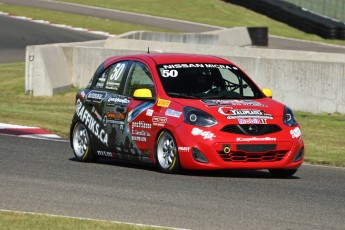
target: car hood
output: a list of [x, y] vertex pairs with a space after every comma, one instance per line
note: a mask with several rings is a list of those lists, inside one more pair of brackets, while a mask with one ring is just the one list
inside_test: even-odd
[[274, 117], [282, 117], [284, 110], [284, 105], [270, 98], [237, 100], [231, 99], [214, 100], [212, 99], [192, 100], [188, 99], [178, 99], [174, 98], [174, 102], [175, 101], [182, 105], [197, 108], [206, 112], [216, 118], [224, 117], [228, 119], [253, 118], [271, 119]]

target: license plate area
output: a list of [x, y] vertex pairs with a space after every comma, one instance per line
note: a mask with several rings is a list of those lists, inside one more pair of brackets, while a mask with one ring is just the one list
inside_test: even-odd
[[276, 150], [276, 144], [237, 144], [236, 147], [237, 151], [242, 151], [251, 153], [266, 152]]

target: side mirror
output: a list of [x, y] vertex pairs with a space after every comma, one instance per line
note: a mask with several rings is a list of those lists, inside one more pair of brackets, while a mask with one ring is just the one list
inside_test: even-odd
[[136, 100], [155, 100], [155, 99], [152, 95], [152, 93], [150, 89], [144, 88], [140, 88], [142, 89], [136, 89], [133, 94], [133, 98]]
[[272, 98], [273, 97], [272, 90], [267, 88], [263, 88], [262, 91], [267, 97]]

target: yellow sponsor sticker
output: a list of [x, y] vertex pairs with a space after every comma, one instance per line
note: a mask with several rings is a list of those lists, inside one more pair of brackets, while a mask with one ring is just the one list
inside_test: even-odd
[[159, 99], [157, 105], [157, 106], [166, 107], [166, 108], [169, 107], [171, 101], [162, 99]]

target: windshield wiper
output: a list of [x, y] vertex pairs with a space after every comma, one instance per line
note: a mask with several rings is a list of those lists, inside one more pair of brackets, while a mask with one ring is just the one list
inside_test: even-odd
[[185, 93], [168, 92], [167, 93], [168, 95], [170, 96], [184, 98], [188, 98], [197, 99], [199, 98]]

